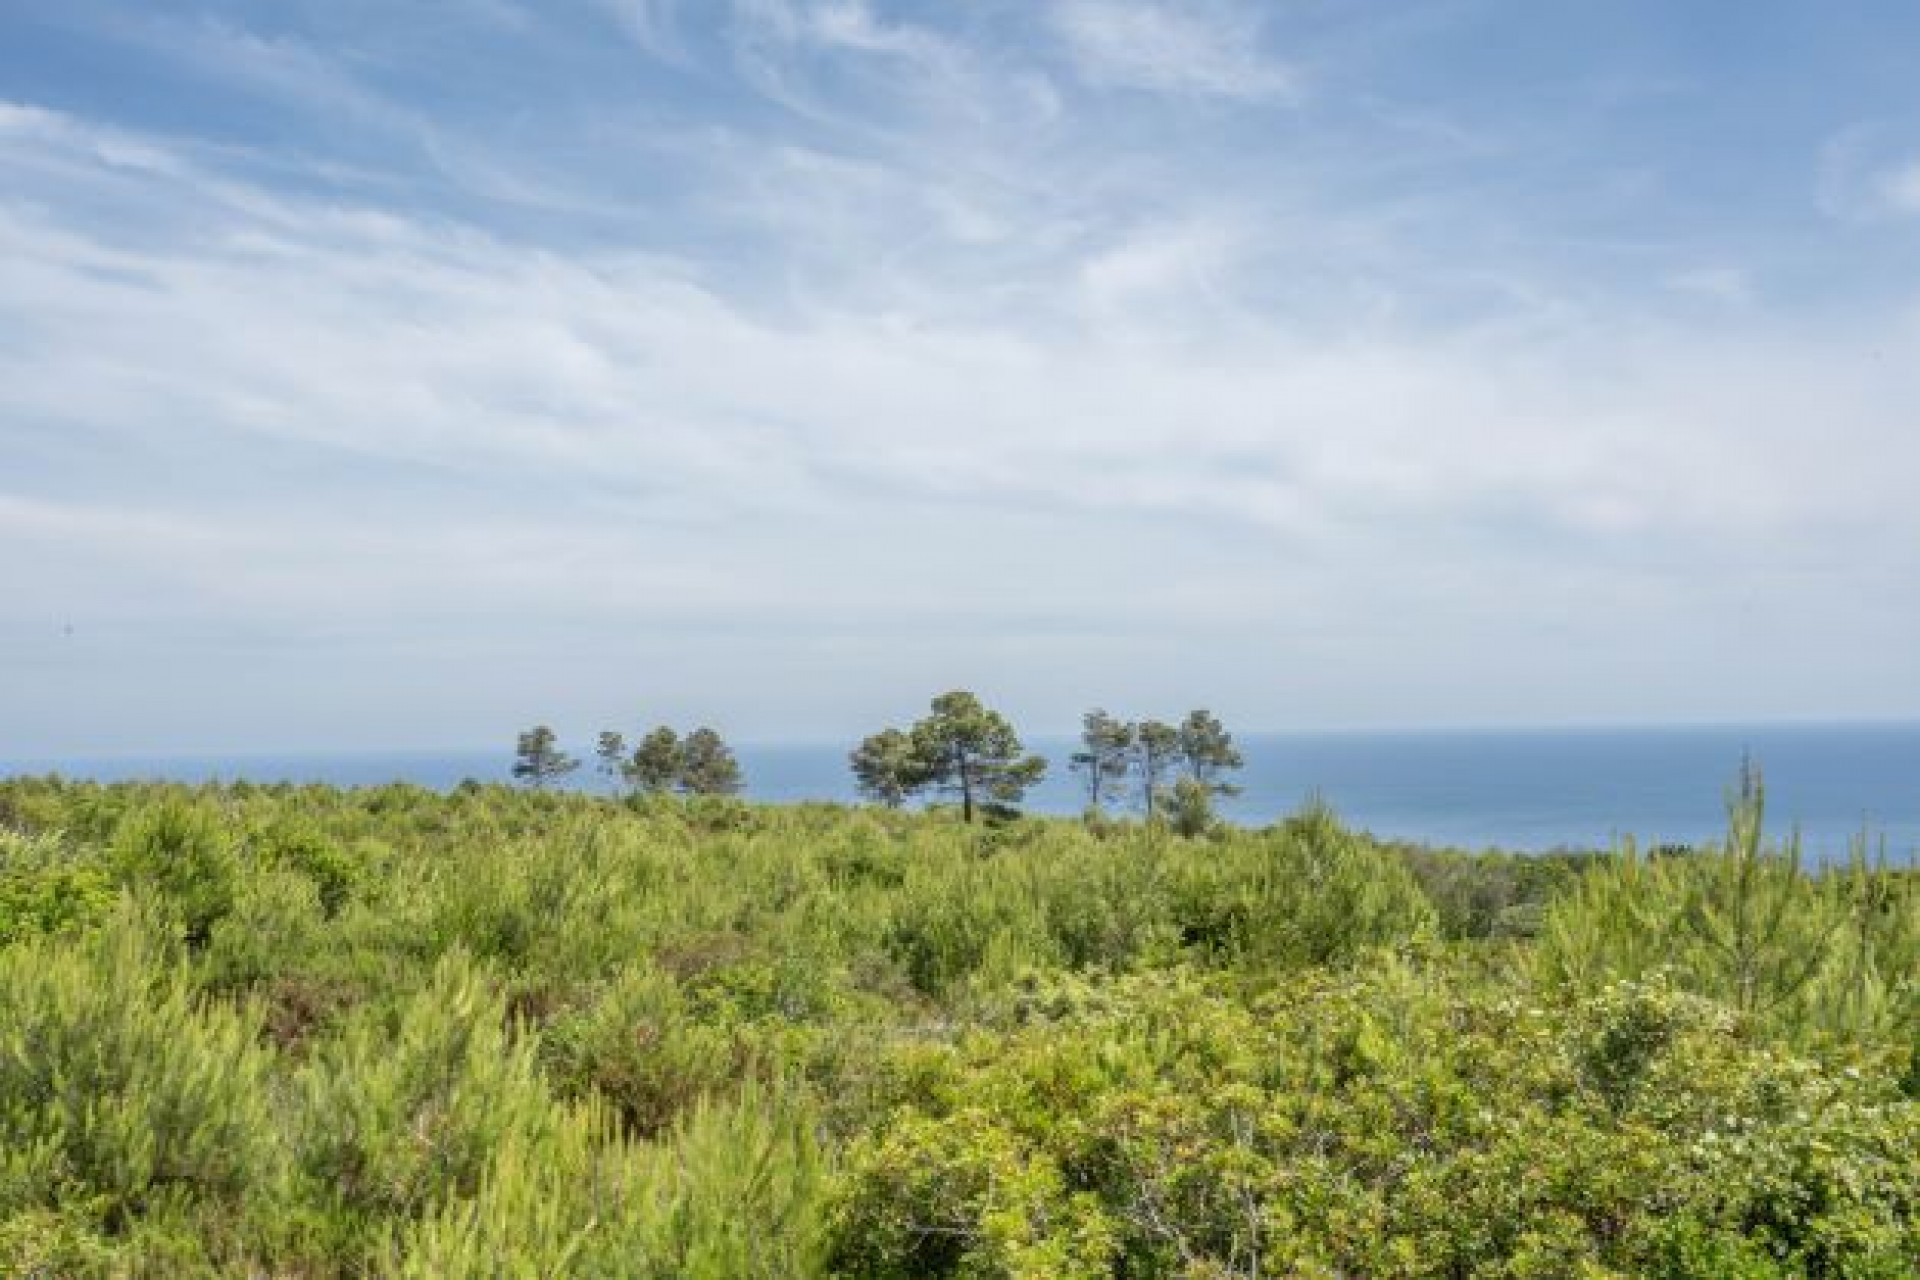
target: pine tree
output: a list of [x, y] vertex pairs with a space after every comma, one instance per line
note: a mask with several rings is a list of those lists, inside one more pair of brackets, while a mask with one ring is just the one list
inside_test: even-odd
[[1148, 822], [1154, 819], [1158, 802], [1165, 797], [1167, 777], [1178, 761], [1180, 750], [1180, 733], [1175, 727], [1159, 721], [1147, 720], [1137, 726], [1129, 754], [1130, 771], [1138, 775], [1138, 782]]
[[684, 793], [691, 795], [732, 795], [741, 790], [743, 783], [742, 773], [734, 754], [716, 731], [704, 726], [691, 731], [680, 744], [676, 787]]
[[896, 728], [888, 728], [869, 736], [849, 755], [849, 762], [861, 795], [889, 808], [899, 808], [907, 796], [926, 784], [926, 763], [916, 754], [911, 736]]
[[1224, 771], [1241, 769], [1245, 761], [1233, 744], [1231, 736], [1217, 717], [1202, 708], [1190, 712], [1178, 729], [1178, 755], [1187, 778], [1212, 795], [1234, 795], [1240, 789], [1221, 777]]
[[627, 749], [623, 735], [615, 731], [604, 731], [599, 734], [596, 749], [598, 761], [596, 770], [606, 781], [610, 789], [617, 790], [626, 777], [627, 769]]
[[626, 769], [626, 776], [632, 784], [649, 793], [659, 794], [673, 789], [682, 774], [682, 749], [678, 735], [672, 728], [662, 725], [651, 730], [639, 743]]
[[558, 781], [578, 768], [579, 761], [558, 748], [555, 732], [547, 725], [540, 725], [519, 735], [516, 761], [512, 767], [512, 776], [537, 789]]
[[1047, 762], [1042, 757], [1026, 754], [1017, 734], [1003, 715], [985, 707], [971, 691], [953, 691], [933, 698], [930, 714], [915, 724], [909, 733], [915, 754], [926, 770], [920, 786], [932, 786], [961, 798], [963, 820], [971, 823], [977, 808], [997, 818], [1012, 815], [1028, 788], [1043, 778]]
[[1070, 768], [1083, 775], [1090, 812], [1103, 810], [1107, 800], [1122, 784], [1129, 768], [1129, 757], [1136, 731], [1134, 724], [1119, 720], [1104, 710], [1097, 708], [1086, 713], [1083, 719], [1082, 749], [1070, 758]]

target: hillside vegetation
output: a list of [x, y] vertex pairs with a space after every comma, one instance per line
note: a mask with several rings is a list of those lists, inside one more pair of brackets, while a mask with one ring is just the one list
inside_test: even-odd
[[1158, 826], [1029, 819], [969, 827], [957, 815], [505, 789], [97, 786], [47, 780], [0, 783], [0, 1275], [196, 1277], [1279, 1277], [1905, 1277], [1920, 1273], [1920, 890], [1913, 873], [1842, 864], [1814, 876], [1761, 835], [1759, 795], [1736, 799], [1725, 845], [1674, 856], [1531, 860], [1383, 847], [1313, 805], [1272, 828], [1181, 838]]

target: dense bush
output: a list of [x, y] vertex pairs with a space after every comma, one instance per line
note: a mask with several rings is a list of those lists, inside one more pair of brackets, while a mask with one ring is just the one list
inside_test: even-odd
[[1031, 820], [968, 828], [957, 816], [459, 788], [97, 786], [48, 780], [0, 783], [0, 1274], [86, 1276], [472, 1277], [1837, 1276], [1913, 1275], [1920, 1077], [1913, 1055], [1920, 910], [1914, 875], [1857, 862], [1816, 874], [1737, 819], [1727, 845], [1670, 856], [1532, 860], [1381, 846], [1315, 804], [1268, 830]]
[[1571, 1010], [1542, 1009], [1495, 994], [1453, 991], [1444, 974], [1383, 960], [1370, 971], [1292, 977], [1247, 1002], [1216, 981], [1176, 976], [1037, 991], [1024, 1022], [957, 1047], [940, 1067], [948, 1079], [852, 1148], [837, 1204], [833, 1256], [851, 1274], [895, 1276], [1613, 1275], [1717, 1273], [1736, 1259], [1754, 1275], [1902, 1275], [1920, 1253], [1920, 1109], [1881, 1077], [1840, 1073], [1739, 1040], [1728, 1011], [1660, 984], [1613, 986]]
[[1762, 832], [1763, 796], [1733, 800], [1724, 845], [1674, 856], [1642, 858], [1631, 845], [1584, 877], [1548, 911], [1531, 961], [1537, 978], [1549, 988], [1578, 994], [1622, 976], [1667, 973], [1690, 990], [1721, 1000], [1744, 1018], [1793, 1039], [1896, 1040], [1920, 1034], [1920, 878], [1913, 872], [1871, 867], [1858, 846], [1849, 862], [1814, 875], [1803, 865], [1797, 838], [1770, 845]]
[[0, 829], [0, 945], [30, 937], [78, 932], [103, 920], [110, 912], [116, 899], [112, 878], [95, 858], [76, 858], [60, 839], [49, 836], [27, 836]]
[[237, 1264], [246, 1258], [268, 1223], [255, 1211], [272, 1204], [287, 1174], [267, 1052], [260, 1048], [258, 1011], [198, 999], [179, 962], [155, 941], [152, 924], [125, 909], [77, 945], [45, 938], [0, 949], [0, 1214], [20, 1217], [7, 1232], [13, 1250], [46, 1249], [52, 1259], [84, 1256], [109, 1235], [179, 1266]]

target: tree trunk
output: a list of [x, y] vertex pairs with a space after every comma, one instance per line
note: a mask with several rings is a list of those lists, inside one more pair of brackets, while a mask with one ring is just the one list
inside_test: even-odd
[[964, 750], [956, 750], [956, 769], [960, 780], [963, 804], [963, 822], [970, 824], [973, 820], [974, 808], [972, 790], [973, 781], [970, 770], [970, 762]]

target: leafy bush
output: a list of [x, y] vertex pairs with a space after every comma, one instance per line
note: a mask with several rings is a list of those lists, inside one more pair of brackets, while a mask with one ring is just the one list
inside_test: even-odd
[[222, 821], [203, 807], [171, 798], [155, 806], [132, 810], [123, 817], [114, 831], [110, 854], [112, 865], [123, 883], [155, 890], [180, 923], [185, 941], [196, 945], [206, 942], [214, 924], [232, 909], [240, 870]]
[[1797, 838], [1775, 847], [1762, 840], [1763, 793], [1732, 797], [1728, 838], [1723, 844], [1680, 856], [1641, 858], [1630, 843], [1550, 907], [1530, 963], [1537, 980], [1553, 991], [1588, 992], [1615, 980], [1665, 972], [1685, 988], [1723, 1001], [1748, 1020], [1803, 1040], [1813, 1036], [1899, 1038], [1920, 1032], [1920, 877], [1870, 867], [1859, 851], [1848, 866], [1814, 876], [1802, 866]]
[[0, 1214], [67, 1211], [66, 1225], [42, 1218], [35, 1248], [88, 1251], [91, 1232], [129, 1233], [143, 1224], [208, 1213], [215, 1230], [193, 1232], [213, 1255], [228, 1247], [220, 1235], [241, 1232], [249, 1215], [275, 1205], [284, 1179], [268, 1057], [260, 1047], [257, 1010], [196, 1001], [182, 971], [152, 939], [148, 923], [124, 909], [98, 934], [73, 944], [40, 939], [0, 950], [0, 1145], [5, 1151]]
[[676, 981], [649, 966], [632, 966], [620, 972], [591, 1002], [550, 1022], [542, 1039], [542, 1052], [548, 1075], [564, 1095], [578, 1097], [594, 1092], [612, 1106], [626, 1132], [646, 1138], [664, 1131], [703, 1098], [726, 1088], [732, 1081], [734, 1061], [732, 1039], [724, 1030], [699, 1023], [692, 1015]]
[[1466, 857], [1379, 845], [1316, 804], [1269, 830], [1177, 838], [1164, 826], [1035, 820], [966, 828], [955, 815], [605, 799], [474, 785], [442, 797], [418, 788], [110, 786], [40, 779], [0, 786], [0, 1275], [301, 1277], [1064, 1276], [1907, 1276], [1920, 1249], [1915, 874], [1868, 863], [1809, 870], [1741, 825], [1727, 847], [1593, 862]]
[[509, 1036], [503, 1000], [471, 962], [456, 952], [440, 961], [420, 991], [396, 1007], [364, 1006], [356, 1010], [338, 1037], [302, 1071], [304, 1098], [297, 1144], [298, 1168], [312, 1199], [326, 1206], [327, 1250], [346, 1260], [374, 1244], [387, 1221], [421, 1216], [453, 1196], [473, 1194], [494, 1152], [506, 1138], [539, 1139], [553, 1121], [549, 1096], [536, 1071], [532, 1044]]
[[853, 1147], [834, 1222], [835, 1258], [849, 1276], [1358, 1274], [1390, 1276], [1645, 1274], [1676, 1265], [1777, 1265], [1787, 1274], [1895, 1275], [1919, 1253], [1920, 1109], [1880, 1082], [1740, 1044], [1725, 1010], [1661, 986], [1613, 988], [1565, 1014], [1450, 990], [1444, 975], [1390, 965], [1370, 976], [1303, 975], [1247, 1007], [1213, 982], [1130, 980], [1109, 991], [1035, 992], [1025, 1023], [966, 1049], [953, 1085]]
[[117, 896], [109, 875], [94, 859], [75, 858], [61, 841], [51, 836], [28, 837], [0, 830], [0, 946], [29, 937], [77, 933], [98, 924], [110, 913]]
[[1244, 961], [1291, 966], [1348, 962], [1379, 947], [1409, 942], [1432, 931], [1433, 910], [1402, 862], [1343, 827], [1329, 807], [1316, 800], [1272, 830], [1257, 836], [1237, 836], [1211, 848], [1205, 858], [1187, 858], [1173, 868], [1175, 906], [1185, 939], [1206, 953]]

